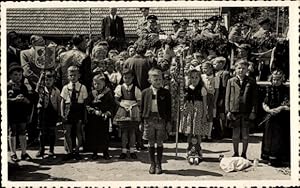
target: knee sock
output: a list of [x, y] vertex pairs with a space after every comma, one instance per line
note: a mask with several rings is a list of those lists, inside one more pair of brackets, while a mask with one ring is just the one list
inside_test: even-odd
[[24, 135], [19, 135], [20, 144], [22, 152], [21, 153], [21, 154], [25, 154], [26, 153], [26, 149], [27, 145], [26, 136]]
[[56, 139], [55, 135], [50, 135], [49, 138], [49, 143], [50, 141], [49, 146], [50, 144], [49, 150], [50, 152], [54, 152], [54, 148]]
[[16, 153], [16, 137], [15, 136], [11, 136], [10, 138], [9, 136], [9, 145], [11, 153], [11, 155], [15, 155]]
[[237, 141], [233, 141], [233, 145], [234, 153], [236, 154], [237, 153], [238, 155], [239, 151], [239, 142]]
[[241, 151], [245, 154], [246, 154], [248, 145], [248, 139], [243, 139], [242, 143], [243, 141], [243, 151]]
[[149, 149], [149, 157], [151, 164], [155, 164], [155, 147], [154, 146], [150, 146]]
[[162, 146], [158, 147], [160, 146], [157, 146], [157, 162], [160, 166], [162, 160], [163, 148]]

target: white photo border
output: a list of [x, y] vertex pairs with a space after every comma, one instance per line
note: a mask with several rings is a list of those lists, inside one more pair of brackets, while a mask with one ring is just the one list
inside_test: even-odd
[[46, 182], [30, 181], [8, 181], [7, 148], [7, 119], [6, 115], [7, 107], [7, 97], [6, 80], [7, 70], [6, 66], [1, 66], [1, 112], [2, 116], [1, 129], [2, 133], [1, 138], [1, 185], [5, 187], [23, 187], [27, 186], [38, 187], [42, 186], [51, 187], [108, 187], [146, 187], [155, 186], [162, 187], [167, 186], [182, 187], [186, 187], [225, 186], [249, 187], [252, 186], [292, 186], [299, 185], [300, 174], [299, 163], [300, 159], [299, 155], [299, 141], [300, 137], [299, 130], [299, 92], [298, 88], [299, 80], [299, 26], [299, 3], [296, 1], [261, 1], [257, 2], [233, 1], [199, 1], [195, 2], [179, 1], [159, 2], [155, 1], [147, 2], [68, 2], [47, 2], [1, 2], [1, 65], [5, 65], [6, 59], [6, 9], [21, 8], [51, 8], [58, 7], [62, 8], [71, 7], [144, 7], [192, 7], [196, 6], [203, 7], [271, 7], [289, 6], [289, 27], [291, 35], [290, 38], [290, 79], [291, 111], [290, 115], [291, 123], [291, 180], [270, 180], [248, 181], [244, 180], [226, 181], [207, 180], [195, 181], [112, 181], [90, 181], [72, 182], [50, 181]]

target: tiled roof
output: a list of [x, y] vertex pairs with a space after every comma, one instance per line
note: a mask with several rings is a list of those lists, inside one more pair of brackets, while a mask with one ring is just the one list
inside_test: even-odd
[[[19, 9], [7, 9], [7, 30], [9, 31], [13, 30], [19, 33], [30, 34], [45, 34], [43, 35], [52, 34], [89, 34], [90, 28], [90, 19], [91, 21], [91, 34], [101, 34], [101, 21], [108, 14], [109, 8], [37, 8], [23, 9], [17, 8]], [[174, 7], [167, 8], [161, 7], [152, 7], [150, 10], [150, 14], [155, 14], [158, 18], [163, 30], [166, 31], [171, 31], [171, 23], [173, 19], [178, 20], [185, 17], [190, 20], [193, 19], [198, 19], [202, 21], [210, 16], [219, 14], [219, 8], [209, 7], [194, 7], [190, 8]], [[125, 34], [135, 34], [137, 21], [141, 16], [139, 8], [118, 8], [118, 15], [124, 18]]]

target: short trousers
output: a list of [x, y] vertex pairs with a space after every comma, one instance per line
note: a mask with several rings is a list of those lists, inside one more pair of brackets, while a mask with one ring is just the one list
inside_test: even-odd
[[147, 140], [151, 142], [161, 142], [167, 139], [167, 135], [166, 126], [165, 120], [159, 117], [158, 113], [150, 113], [152, 114], [148, 118], [144, 120], [144, 128], [143, 139]]
[[230, 127], [235, 128], [239, 127], [242, 128], [249, 128], [253, 125], [253, 121], [249, 119], [249, 115], [251, 114], [248, 113], [232, 113], [236, 119], [234, 120], [230, 120]]
[[26, 135], [26, 123], [9, 123], [9, 135], [10, 137], [18, 135], [16, 134], [19, 133], [17, 134], [22, 136], [25, 135]]

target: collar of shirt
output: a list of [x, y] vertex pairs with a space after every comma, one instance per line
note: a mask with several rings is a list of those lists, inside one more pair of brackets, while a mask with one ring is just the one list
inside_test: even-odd
[[133, 85], [134, 84], [130, 84], [129, 87], [127, 84], [123, 83], [123, 85], [127, 91], [130, 91], [132, 89]]
[[17, 49], [12, 46], [9, 46], [9, 47], [14, 53], [15, 55], [17, 50]]
[[151, 84], [150, 88], [151, 88], [154, 95], [158, 95], [157, 94], [158, 89], [154, 88]]
[[195, 86], [191, 85], [189, 85], [189, 88], [193, 90], [195, 89]]
[[113, 20], [117, 19], [116, 18], [116, 15], [114, 15], [114, 16], [110, 14], [110, 18]]
[[238, 79], [239, 83], [240, 81], [241, 86], [243, 82], [245, 77], [242, 79], [243, 78], [239, 78], [241, 77], [237, 75], [236, 76]]
[[[73, 83], [71, 82], [69, 82], [68, 87], [67, 85], [68, 89], [73, 89]], [[79, 88], [80, 84], [78, 80], [75, 84], [75, 87], [76, 89]]]

